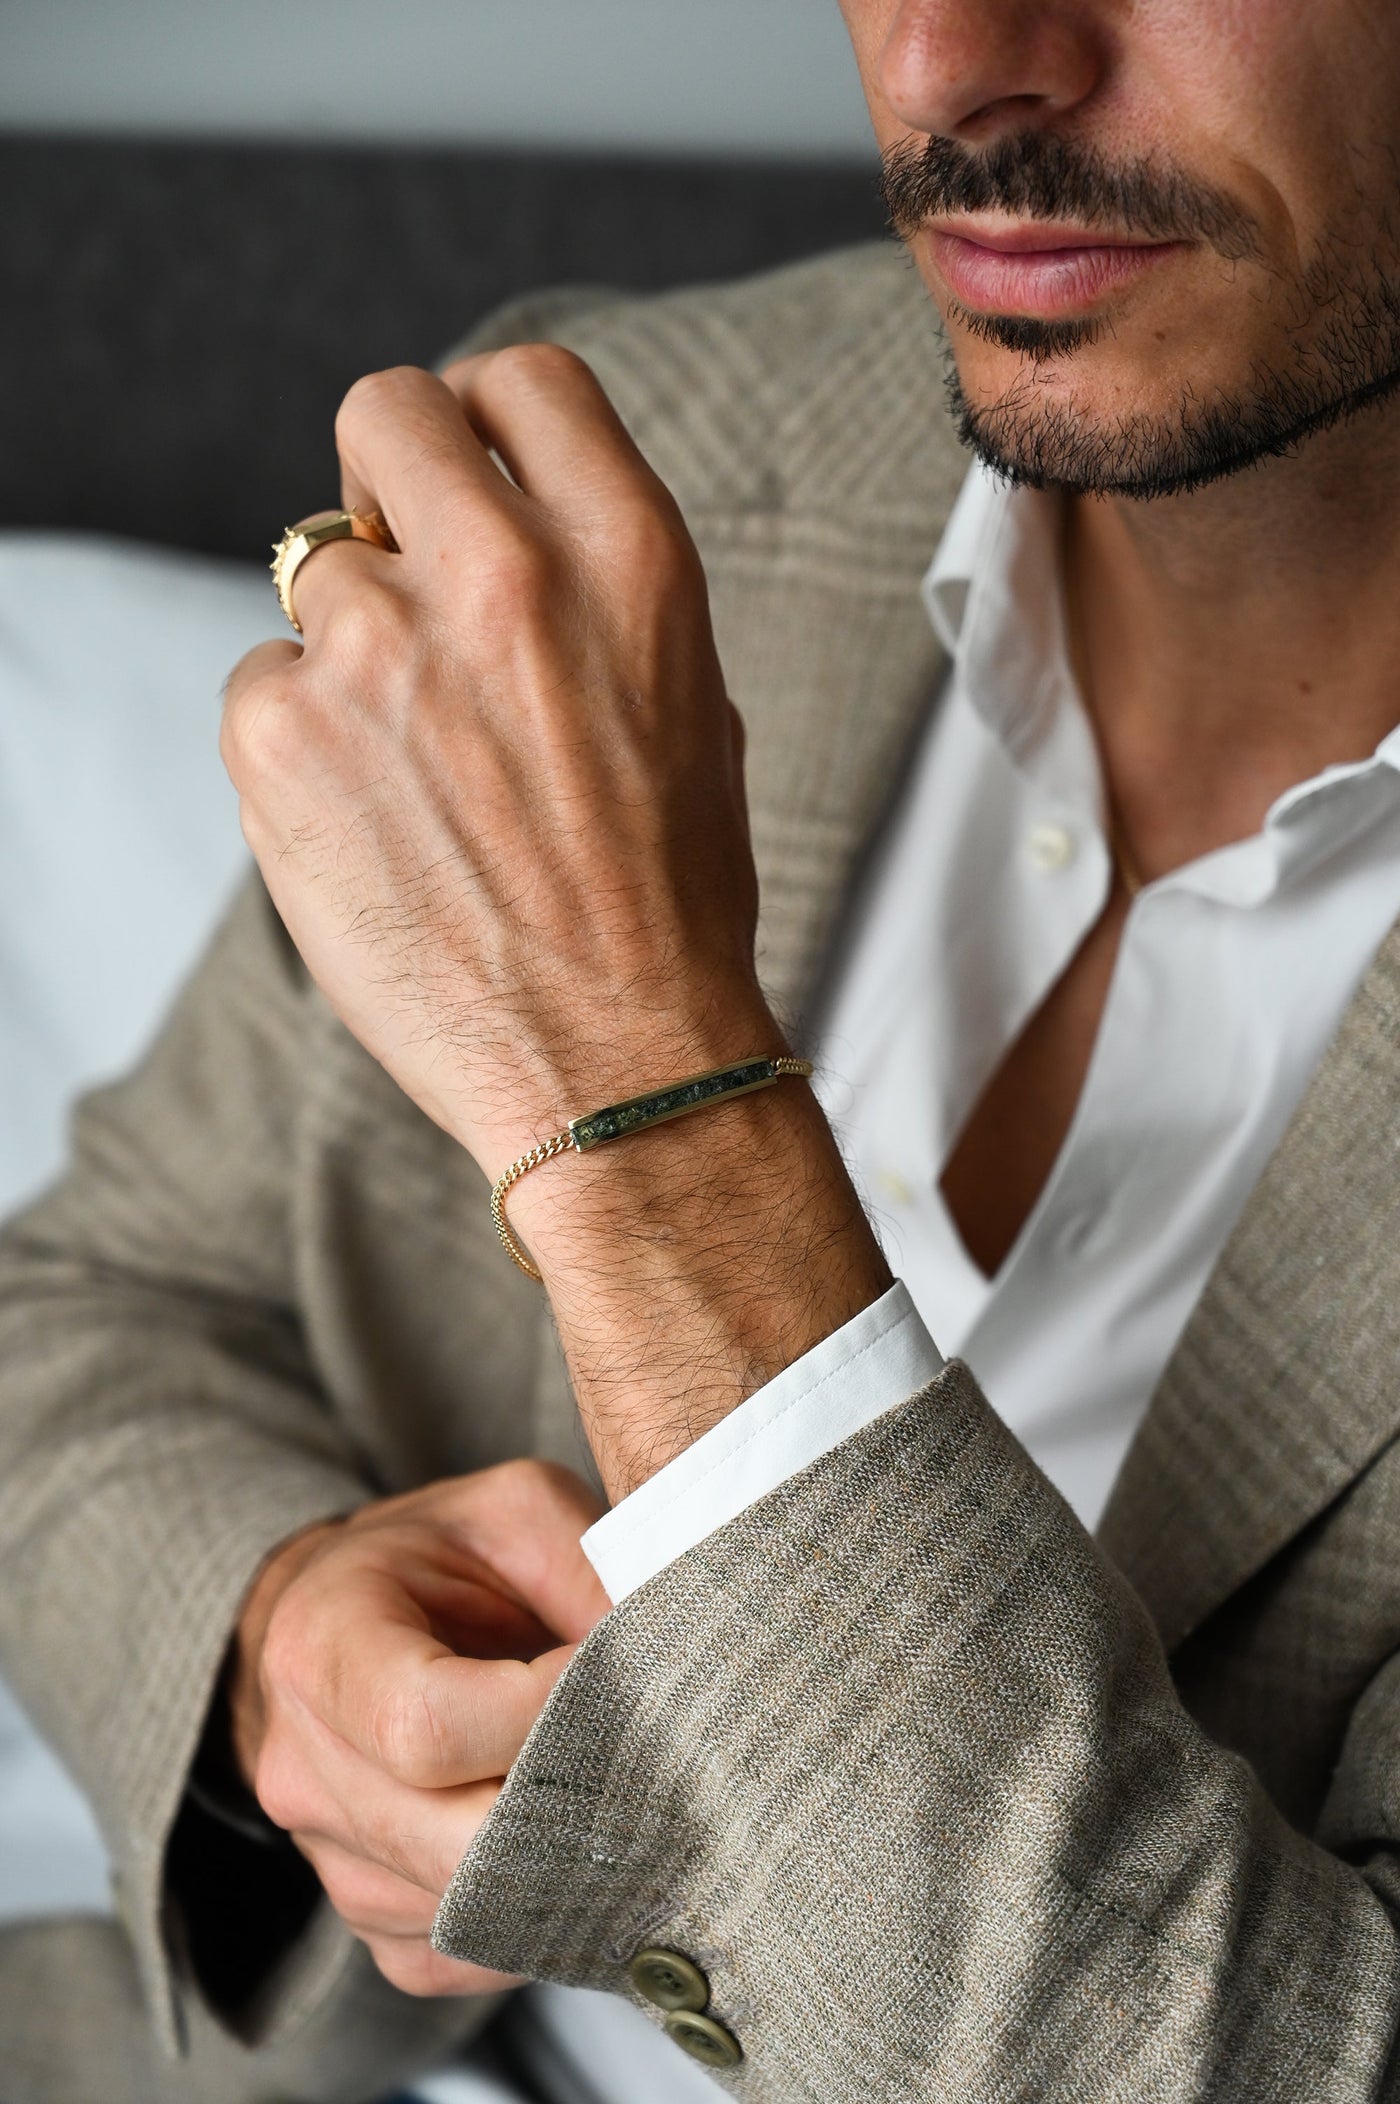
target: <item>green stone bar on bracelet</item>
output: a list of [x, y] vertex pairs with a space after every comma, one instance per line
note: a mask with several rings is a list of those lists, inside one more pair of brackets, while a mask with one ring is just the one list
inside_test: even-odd
[[688, 1079], [665, 1089], [649, 1092], [571, 1120], [568, 1128], [576, 1150], [585, 1151], [610, 1140], [694, 1111], [713, 1101], [750, 1092], [776, 1084], [784, 1072], [771, 1057], [742, 1062]]
[[491, 1215], [500, 1240], [514, 1262], [537, 1281], [541, 1275], [509, 1225], [505, 1212], [505, 1198], [520, 1177], [566, 1150], [584, 1152], [618, 1138], [701, 1109], [713, 1103], [772, 1086], [786, 1076], [810, 1078], [814, 1070], [810, 1062], [785, 1055], [738, 1062], [626, 1100], [571, 1120], [567, 1128], [532, 1148], [509, 1167], [496, 1183], [491, 1194]]

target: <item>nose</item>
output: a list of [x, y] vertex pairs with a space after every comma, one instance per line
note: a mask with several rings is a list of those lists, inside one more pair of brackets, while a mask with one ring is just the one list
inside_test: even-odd
[[1107, 62], [1104, 37], [1083, 0], [934, 0], [900, 0], [879, 61], [877, 86], [890, 111], [912, 131], [983, 143], [1008, 130], [1024, 130], [1058, 118], [1092, 96]]

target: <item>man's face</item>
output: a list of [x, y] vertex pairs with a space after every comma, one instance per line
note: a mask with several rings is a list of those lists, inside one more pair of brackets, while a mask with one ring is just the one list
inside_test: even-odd
[[1197, 485], [1277, 452], [1384, 392], [1400, 375], [1400, 0], [841, 0], [883, 153], [890, 211], [947, 323], [964, 434], [996, 465], [1022, 480], [1146, 496]]

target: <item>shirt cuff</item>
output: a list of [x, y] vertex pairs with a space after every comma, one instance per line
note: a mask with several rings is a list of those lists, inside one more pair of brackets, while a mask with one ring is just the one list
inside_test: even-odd
[[891, 1408], [921, 1390], [943, 1370], [944, 1363], [901, 1280], [883, 1296], [769, 1382], [622, 1501], [582, 1536], [582, 1547], [614, 1605], [721, 1526]]

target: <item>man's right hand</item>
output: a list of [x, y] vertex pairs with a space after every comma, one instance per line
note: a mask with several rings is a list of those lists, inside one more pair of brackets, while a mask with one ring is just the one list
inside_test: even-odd
[[497, 1973], [440, 1957], [429, 1942], [436, 1906], [573, 1649], [610, 1605], [579, 1544], [603, 1509], [585, 1483], [562, 1468], [524, 1459], [427, 1487], [296, 1535], [265, 1562], [244, 1606], [234, 1646], [230, 1687], [234, 1749], [241, 1772], [270, 1818], [286, 1829], [316, 1870], [329, 1899], [393, 1985], [416, 1995], [470, 1995], [514, 1984]]

